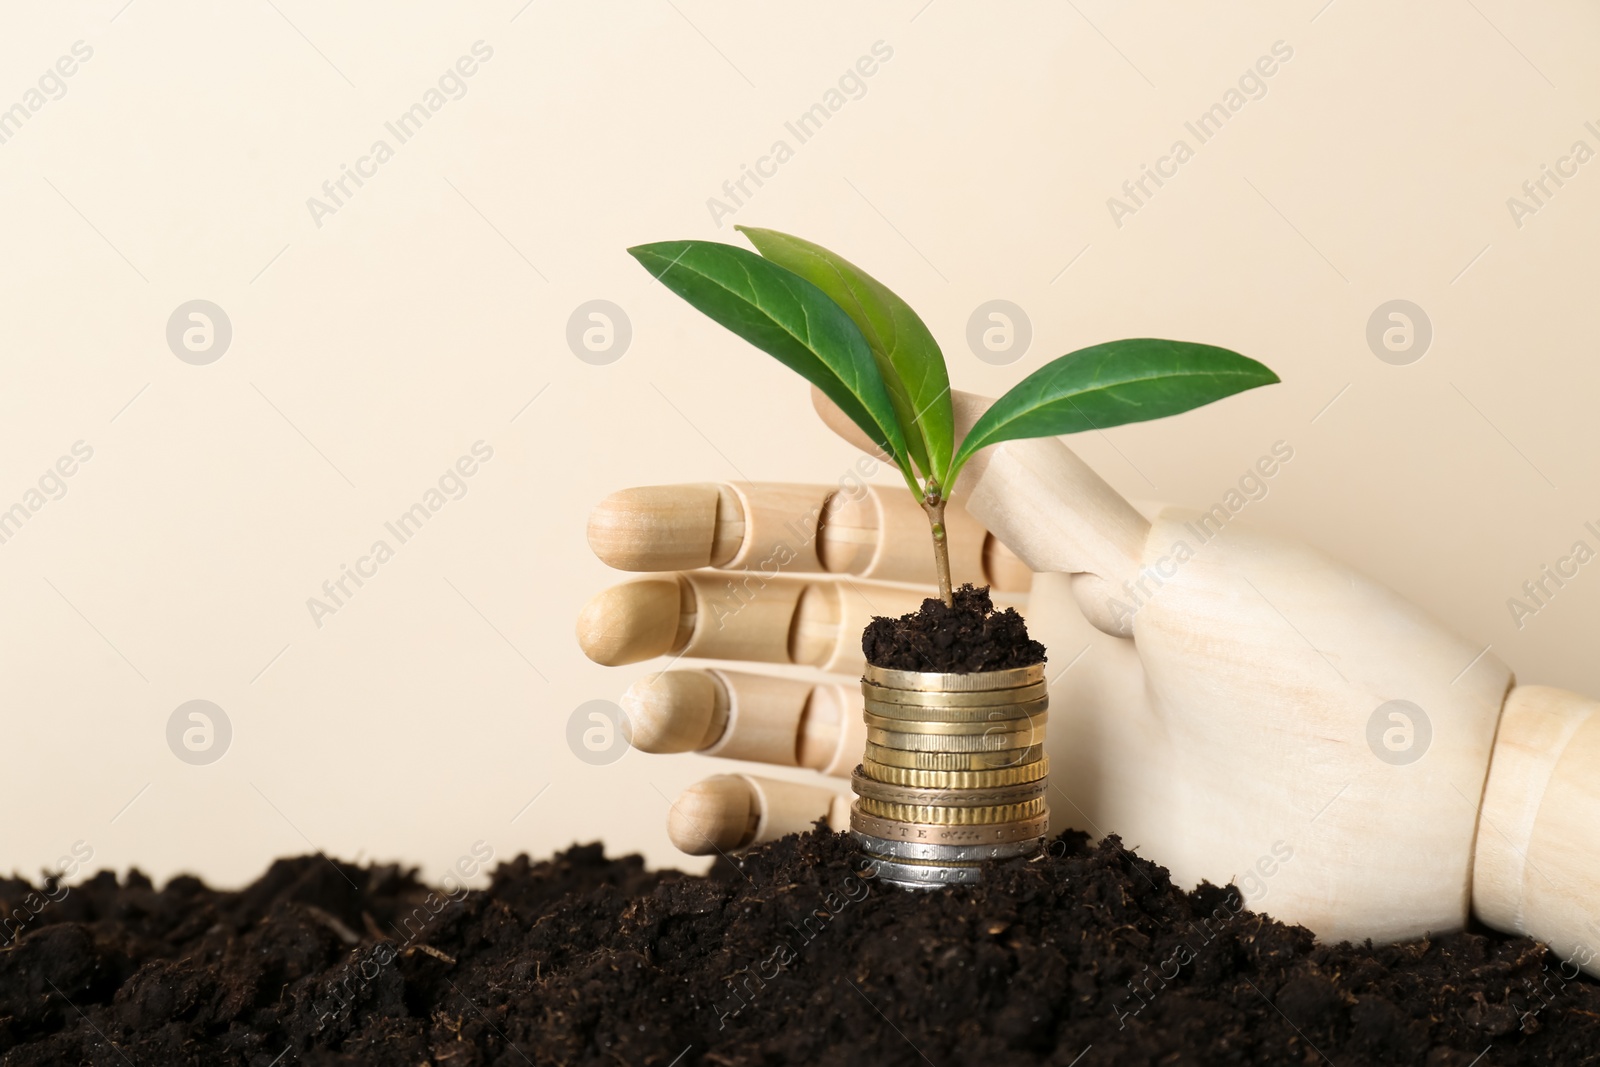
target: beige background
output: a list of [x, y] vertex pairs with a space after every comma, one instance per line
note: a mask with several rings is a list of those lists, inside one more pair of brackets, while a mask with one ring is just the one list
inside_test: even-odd
[[[944, 345], [958, 387], [995, 393], [1052, 356], [1117, 335], [1168, 335], [1226, 344], [1270, 363], [1286, 382], [1208, 411], [1074, 442], [1094, 467], [1127, 495], [1209, 507], [1279, 438], [1297, 451], [1247, 520], [1307, 539], [1392, 584], [1513, 664], [1520, 678], [1600, 694], [1600, 563], [1591, 564], [1519, 630], [1505, 602], [1600, 520], [1592, 254], [1600, 233], [1600, 162], [1590, 162], [1519, 228], [1506, 201], [1600, 122], [1600, 12], [1577, 2], [1109, 4], [740, 5], [689, 0], [620, 3], [312, 4], [116, 1], [7, 9], [0, 45], [0, 107], [11, 107], [80, 39], [94, 54], [0, 149], [1, 263], [0, 509], [17, 502], [80, 439], [94, 456], [1, 547], [0, 867], [33, 873], [84, 840], [108, 866], [242, 883], [277, 855], [303, 851], [417, 862], [434, 878], [481, 839], [503, 857], [597, 838], [668, 864], [664, 799], [715, 768], [709, 759], [639, 755], [591, 768], [567, 749], [566, 719], [584, 700], [615, 699], [640, 671], [591, 665], [573, 640], [573, 615], [613, 575], [589, 556], [582, 531], [590, 505], [623, 485], [740, 477], [832, 481], [851, 455], [816, 425], [798, 380], [688, 310], [622, 253], [628, 243], [686, 236], [735, 239], [705, 204], [881, 40], [894, 54], [732, 219], [811, 236], [864, 264], [918, 307]], [[494, 457], [320, 629], [305, 605], [480, 439]], [[1106, 200], [1157, 158], [1279, 40], [1294, 56], [1144, 207], [1115, 225]], [[314, 221], [306, 201], [340, 173], [480, 39], [494, 56], [335, 213]], [[1015, 301], [1033, 321], [1032, 347], [1009, 368], [982, 364], [964, 342], [969, 314], [992, 297]], [[233, 723], [231, 748], [208, 767], [180, 763], [164, 739], [168, 716], [189, 699], [214, 700]], [[632, 319], [632, 346], [610, 366], [580, 362], [565, 342], [568, 315], [594, 297], [615, 301]], [[1435, 336], [1421, 361], [1398, 367], [1376, 359], [1364, 336], [1374, 308], [1400, 297], [1424, 308]], [[205, 367], [179, 361], [164, 338], [169, 315], [192, 298], [216, 302], [232, 320], [232, 346]]]

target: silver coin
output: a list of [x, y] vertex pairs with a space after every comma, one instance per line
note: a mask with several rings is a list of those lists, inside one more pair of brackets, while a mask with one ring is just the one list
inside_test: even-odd
[[948, 736], [968, 736], [999, 733], [1018, 732], [1029, 728], [1042, 729], [1049, 724], [1048, 712], [1041, 711], [1035, 714], [1011, 715], [1003, 709], [996, 709], [997, 713], [1008, 715], [1003, 718], [987, 718], [974, 721], [940, 721], [918, 718], [905, 718], [882, 716], [869, 710], [864, 713], [864, 722], [870, 728], [900, 732]]
[[939, 845], [916, 842], [904, 842], [890, 841], [853, 831], [852, 835], [864, 852], [876, 858], [932, 861], [937, 862], [974, 863], [992, 859], [1005, 859], [1029, 855], [1039, 850], [1045, 840], [1043, 836], [1026, 840], [1000, 844], [966, 845]]
[[926, 865], [873, 858], [871, 862], [877, 878], [899, 883], [939, 886], [944, 885], [973, 884], [982, 881], [982, 868], [978, 866], [960, 866]]
[[885, 748], [910, 752], [952, 754], [990, 753], [1028, 748], [1044, 743], [1045, 731], [1043, 726], [1008, 732], [999, 731], [969, 735], [946, 735], [887, 730], [870, 726], [866, 729], [868, 742]]
[[935, 891], [950, 887], [945, 884], [908, 882], [886, 877], [880, 877], [876, 879], [880, 883], [904, 890], [921, 891]]

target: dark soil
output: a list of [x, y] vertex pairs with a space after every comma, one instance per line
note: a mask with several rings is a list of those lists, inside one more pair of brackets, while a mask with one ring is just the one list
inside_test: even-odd
[[[1114, 837], [1098, 845], [1067, 833], [1037, 859], [995, 868], [987, 885], [921, 895], [892, 889], [862, 874], [848, 838], [819, 830], [758, 848], [707, 878], [645, 871], [638, 857], [607, 861], [598, 845], [575, 848], [541, 864], [521, 858], [497, 868], [490, 889], [444, 898], [396, 867], [355, 867], [312, 856], [281, 861], [243, 892], [218, 892], [183, 877], [158, 890], [136, 872], [120, 883], [106, 872], [44, 904], [0, 949], [0, 1064], [19, 1065], [394, 1065], [876, 1065], [880, 1067], [1003, 1065], [1397, 1064], [1454, 1067], [1600, 1062], [1600, 988], [1529, 940], [1473, 931], [1392, 946], [1318, 946], [1309, 932], [1244, 911], [1234, 888], [1176, 892], [1163, 869], [1124, 850]], [[6, 913], [23, 906], [27, 883], [0, 879]]]
[[898, 618], [875, 617], [863, 631], [862, 649], [868, 663], [885, 669], [961, 673], [1017, 668], [1045, 661], [1045, 647], [1029, 638], [1024, 619], [1013, 609], [995, 610], [988, 588], [966, 584], [953, 591], [954, 607], [947, 607], [939, 597], [926, 599], [918, 611]]

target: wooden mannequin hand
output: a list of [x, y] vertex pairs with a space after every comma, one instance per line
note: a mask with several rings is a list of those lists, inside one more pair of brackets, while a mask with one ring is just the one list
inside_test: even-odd
[[[1507, 666], [1392, 592], [1309, 547], [1248, 531], [1223, 507], [1208, 518], [1168, 509], [1147, 520], [1055, 439], [1003, 443], [978, 455], [957, 487], [957, 501], [993, 535], [985, 555], [1015, 569], [1000, 543], [1036, 573], [1025, 611], [1032, 634], [1049, 648], [1053, 712], [1049, 738], [1054, 826], [1114, 833], [1168, 867], [1179, 885], [1236, 882], [1249, 905], [1306, 925], [1324, 938], [1396, 939], [1461, 928], [1472, 900], [1474, 849], [1488, 852], [1499, 880], [1486, 920], [1560, 943], [1576, 944], [1571, 896], [1593, 897], [1581, 862], [1563, 854], [1538, 865], [1561, 889], [1530, 926], [1524, 860], [1544, 814], [1527, 812], [1528, 779], [1549, 771], [1537, 756], [1507, 766], [1479, 820], [1497, 727], [1512, 679]], [[716, 779], [689, 790], [674, 813], [675, 841], [714, 838], [719, 849], [799, 827], [763, 817], [784, 808], [791, 795], [762, 796], [759, 779]], [[608, 660], [621, 609], [611, 592], [592, 603], [579, 627], [587, 650], [604, 662], [624, 662], [670, 651], [700, 652], [693, 642]], [[705, 725], [674, 734], [667, 750], [688, 750], [716, 732], [715, 715], [684, 716], [668, 684], [634, 701], [646, 721]], [[602, 559], [618, 560], [617, 545], [660, 543], [662, 524], [603, 520], [604, 505], [590, 531]], [[843, 706], [832, 759], [797, 762], [847, 774], [861, 743], [845, 735], [860, 706], [848, 682], [829, 700]], [[899, 531], [910, 547], [893, 548], [887, 527], [873, 547], [879, 557], [915, 560], [927, 555], [925, 525]], [[783, 744], [730, 744], [731, 727], [713, 752], [781, 763]], [[852, 650], [865, 617], [843, 610], [827, 620]], [[792, 715], [777, 734], [804, 754], [809, 715]], [[866, 445], [852, 424], [820, 400], [822, 418], [850, 441]], [[915, 605], [872, 588], [875, 614], [899, 613]], [[958, 429], [970, 425], [986, 402], [957, 394]], [[805, 612], [789, 612], [798, 625], [768, 628], [774, 636], [807, 633]], [[858, 653], [814, 663], [854, 674]], [[1584, 720], [1588, 711], [1559, 707], [1555, 718]], [[830, 584], [846, 601], [861, 581]], [[1541, 719], [1524, 716], [1537, 749]], [[978, 538], [956, 527], [952, 547]], [[879, 492], [890, 503], [909, 495], [896, 488]], [[1021, 584], [990, 571], [999, 589]], [[1503, 808], [1507, 826], [1486, 825]], [[810, 819], [830, 807], [812, 800]], [[656, 730], [641, 748], [672, 731]]]
[[[828, 784], [808, 785], [745, 774], [716, 776], [690, 788], [673, 803], [667, 827], [676, 846], [692, 855], [722, 852], [808, 828], [819, 817], [847, 827], [849, 798], [842, 785], [860, 760], [866, 738], [859, 681], [864, 666], [860, 634], [872, 616], [906, 614], [937, 593], [926, 516], [903, 489], [866, 484], [879, 461], [864, 456], [828, 484], [805, 486], [742, 483], [644, 487], [614, 493], [593, 510], [588, 540], [601, 560], [619, 569], [654, 573], [599, 593], [580, 614], [577, 637], [586, 654], [601, 664], [620, 665], [670, 655], [664, 667], [635, 681], [623, 699], [633, 745], [650, 753], [698, 751], [728, 759], [817, 770]], [[946, 513], [954, 580], [991, 584], [1002, 603], [1022, 608], [1032, 573], [956, 506]], [[747, 661], [752, 668], [737, 670], [696, 665], [692, 659]], [[811, 667], [827, 673], [809, 678], [776, 667]]]
[[[1027, 614], [1031, 632], [1050, 649], [1052, 802], [1058, 822], [1114, 833], [1169, 868], [1178, 884], [1237, 882], [1249, 904], [1333, 938], [1395, 939], [1460, 927], [1466, 919], [1478, 806], [1510, 670], [1387, 589], [1305, 545], [1267, 537], [1237, 523], [1225, 506], [1208, 517], [1168, 508], [1147, 523], [1057, 439], [1006, 442], [981, 454], [957, 486], [957, 498], [1038, 573]], [[826, 422], [859, 444], [866, 444], [843, 417], [818, 405]], [[975, 420], [986, 402], [959, 396], [957, 423]]]

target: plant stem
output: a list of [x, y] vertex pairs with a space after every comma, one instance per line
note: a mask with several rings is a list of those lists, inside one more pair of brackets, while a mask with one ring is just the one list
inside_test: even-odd
[[946, 607], [954, 607], [947, 532], [944, 523], [945, 502], [939, 494], [937, 483], [930, 481], [927, 496], [922, 504], [930, 522], [935, 560], [941, 598]]

